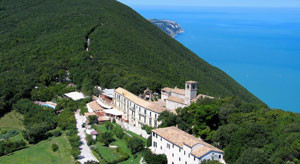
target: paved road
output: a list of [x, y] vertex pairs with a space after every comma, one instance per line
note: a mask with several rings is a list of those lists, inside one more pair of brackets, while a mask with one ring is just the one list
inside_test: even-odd
[[89, 161], [95, 161], [99, 162], [93, 154], [91, 150], [87, 144], [86, 139], [85, 140], [86, 136], [85, 129], [81, 126], [83, 122], [84, 118], [85, 117], [80, 115], [80, 111], [78, 110], [79, 111], [75, 112], [76, 124], [76, 126], [78, 130], [78, 136], [80, 136], [80, 140], [82, 144], [80, 147], [81, 152], [79, 157], [78, 161], [83, 164], [84, 162]]

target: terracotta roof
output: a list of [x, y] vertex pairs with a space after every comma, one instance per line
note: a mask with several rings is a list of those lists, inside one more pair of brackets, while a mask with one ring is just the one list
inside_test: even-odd
[[[192, 152], [191, 153], [198, 158], [201, 157], [207, 153], [211, 151], [213, 151], [223, 153], [223, 151], [203, 141], [202, 139], [194, 137], [194, 136], [187, 133], [175, 127], [165, 127], [167, 128], [162, 128], [151, 130], [155, 133], [171, 142], [176, 145], [182, 148], [183, 148], [184, 145], [186, 145], [192, 148]], [[199, 144], [202, 146], [198, 146], [193, 149], [192, 147], [198, 144]]]
[[91, 101], [93, 102], [88, 103], [89, 107], [95, 112], [101, 111], [104, 109], [95, 101]]
[[184, 99], [173, 96], [170, 96], [167, 100], [179, 103], [184, 104], [185, 104], [184, 101]]
[[180, 89], [176, 87], [174, 88], [170, 88], [166, 87], [162, 89], [162, 91], [176, 93], [178, 94], [185, 95], [185, 90], [184, 89]]
[[114, 91], [122, 95], [131, 101], [138, 105], [155, 112], [160, 113], [166, 109], [164, 107], [152, 102], [148, 101], [145, 100], [139, 97], [128, 91], [127, 90], [120, 87]]

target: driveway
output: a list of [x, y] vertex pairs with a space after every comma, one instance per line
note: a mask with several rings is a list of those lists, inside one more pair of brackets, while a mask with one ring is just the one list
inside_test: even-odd
[[78, 161], [83, 164], [87, 161], [95, 161], [99, 162], [93, 154], [91, 150], [87, 144], [86, 139], [86, 137], [85, 128], [82, 128], [82, 123], [84, 123], [84, 116], [80, 115], [80, 110], [79, 110], [75, 112], [76, 124], [76, 126], [78, 130], [78, 136], [80, 136], [80, 140], [81, 144], [80, 149], [81, 153], [80, 153]]

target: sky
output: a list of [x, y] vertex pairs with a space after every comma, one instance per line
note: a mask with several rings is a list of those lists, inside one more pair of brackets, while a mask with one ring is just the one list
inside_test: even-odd
[[121, 2], [128, 5], [133, 7], [133, 6], [137, 7], [138, 6], [149, 6], [147, 7], [154, 6], [175, 6], [173, 7], [181, 6], [208, 7], [208, 6], [215, 7], [294, 7], [299, 8], [300, 6], [300, 0], [118, 0]]

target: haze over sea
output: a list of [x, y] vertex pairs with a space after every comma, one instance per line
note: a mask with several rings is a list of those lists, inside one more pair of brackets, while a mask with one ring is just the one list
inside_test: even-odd
[[277, 8], [237, 7], [195, 7], [186, 6], [182, 7], [178, 6], [161, 7], [153, 6], [137, 6], [131, 5], [134, 9], [147, 19], [152, 18], [173, 20], [179, 23], [185, 32], [174, 38], [190, 49], [203, 59], [226, 72], [250, 91], [266, 103], [272, 108], [277, 108], [300, 113], [300, 8]]

